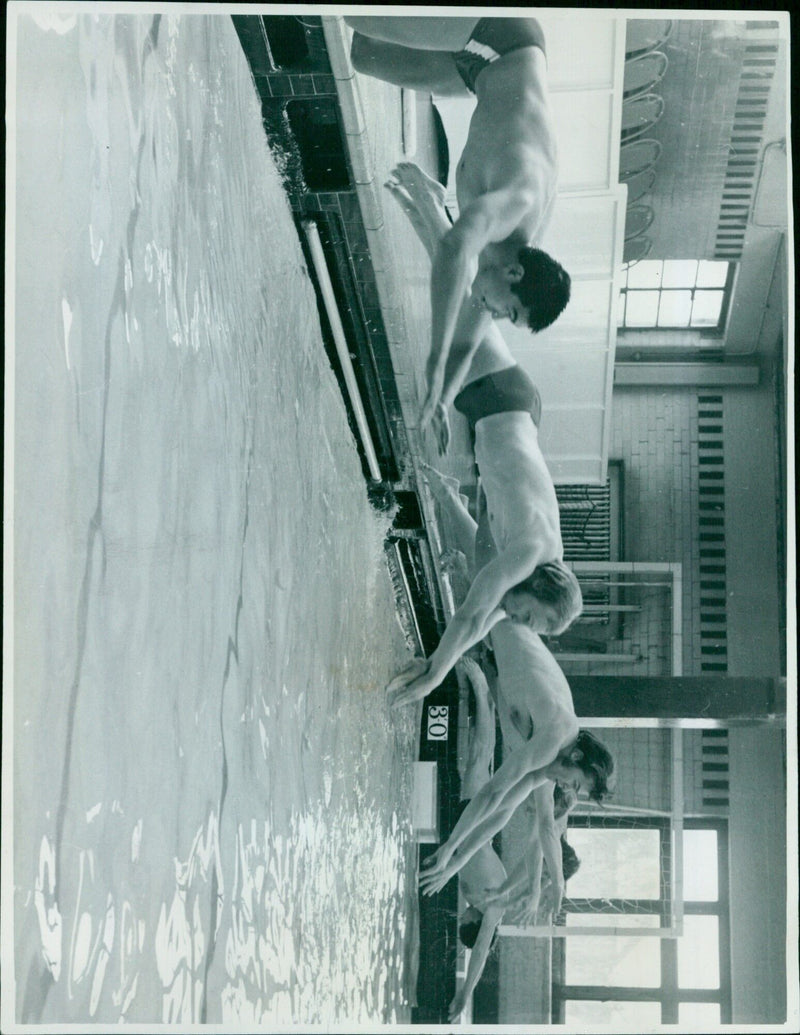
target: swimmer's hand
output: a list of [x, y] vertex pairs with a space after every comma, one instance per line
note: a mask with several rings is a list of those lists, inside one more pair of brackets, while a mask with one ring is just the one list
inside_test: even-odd
[[424, 433], [432, 423], [442, 403], [441, 399], [444, 382], [443, 372], [428, 372], [428, 389], [420, 417], [420, 430]]
[[478, 683], [478, 692], [488, 688], [486, 685], [486, 678], [478, 662], [472, 657], [468, 655], [463, 655], [457, 663], [457, 669], [461, 671], [470, 681], [473, 684]]
[[515, 922], [520, 926], [532, 926], [536, 924], [539, 908], [539, 894], [533, 893], [522, 903], [515, 916]]
[[423, 894], [430, 896], [439, 892], [458, 871], [460, 867], [455, 860], [448, 856], [440, 857], [441, 848], [436, 854], [437, 860], [435, 864], [426, 868], [419, 878], [419, 887]]
[[387, 685], [390, 707], [398, 708], [422, 699], [428, 695], [438, 684], [431, 675], [429, 659], [416, 658], [396, 677]]
[[423, 860], [422, 866], [427, 869], [445, 866], [451, 857], [451, 854], [448, 849], [448, 842], [445, 842], [434, 852]]
[[464, 1011], [466, 1004], [463, 989], [460, 989], [452, 1000], [448, 1009], [448, 1018], [450, 1023], [453, 1024], [457, 1022]]
[[551, 882], [545, 892], [545, 903], [547, 911], [552, 913], [554, 921], [561, 910], [562, 903], [565, 887], [563, 880], [556, 882]]

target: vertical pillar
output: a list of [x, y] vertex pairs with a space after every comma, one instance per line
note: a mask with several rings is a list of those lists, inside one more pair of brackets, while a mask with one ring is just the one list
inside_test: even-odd
[[786, 682], [784, 678], [708, 676], [682, 677], [571, 676], [570, 681], [576, 713], [579, 717], [594, 718], [653, 719], [664, 725], [680, 725], [682, 720], [715, 720], [723, 722], [756, 724], [785, 721], [786, 712]]

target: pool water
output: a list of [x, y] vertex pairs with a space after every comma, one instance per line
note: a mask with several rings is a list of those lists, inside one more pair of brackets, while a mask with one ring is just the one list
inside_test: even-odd
[[371, 510], [341, 396], [323, 349], [314, 294], [277, 170], [265, 143], [256, 94], [231, 21], [225, 16], [73, 14], [45, 9], [12, 20], [9, 44], [16, 47], [15, 201], [13, 467], [13, 814], [15, 1016], [18, 1021], [264, 1024], [404, 1021], [411, 1013], [415, 849], [410, 828], [411, 760], [416, 755], [413, 716], [389, 714], [382, 687], [408, 656], [382, 551], [387, 523]]

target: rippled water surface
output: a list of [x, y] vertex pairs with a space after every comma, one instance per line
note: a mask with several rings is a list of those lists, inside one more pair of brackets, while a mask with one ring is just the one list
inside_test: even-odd
[[262, 134], [258, 102], [232, 24], [226, 16], [40, 15], [17, 21], [14, 499], [14, 929], [17, 1019], [32, 1021], [203, 1021], [238, 1024], [405, 1019], [408, 1015], [412, 843], [409, 825], [412, 718], [387, 714], [382, 687], [406, 656], [381, 549], [385, 529], [368, 505], [358, 457], [320, 337], [316, 305], [285, 196]]

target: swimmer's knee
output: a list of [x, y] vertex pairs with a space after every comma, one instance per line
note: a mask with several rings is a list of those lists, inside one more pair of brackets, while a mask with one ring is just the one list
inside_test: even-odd
[[353, 35], [351, 44], [350, 55], [351, 63], [356, 71], [362, 73], [368, 72], [373, 55], [373, 45], [370, 39], [357, 31]]

